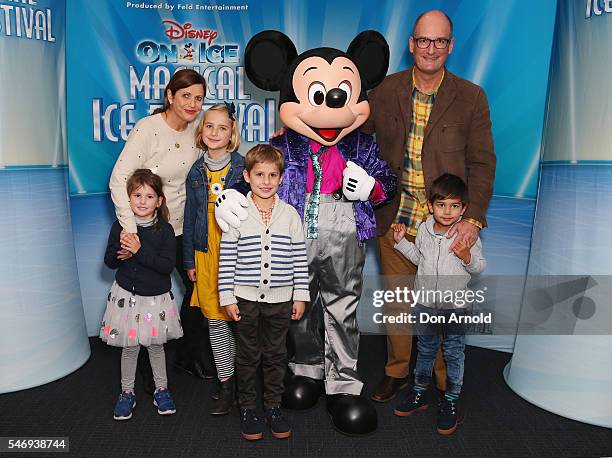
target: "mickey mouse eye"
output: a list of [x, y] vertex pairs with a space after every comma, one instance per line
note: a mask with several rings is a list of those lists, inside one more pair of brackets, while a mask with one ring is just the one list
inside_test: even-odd
[[344, 81], [337, 87], [346, 93], [347, 95], [346, 99], [348, 102], [351, 98], [352, 91], [351, 90], [351, 86], [349, 82], [348, 81]]
[[308, 92], [308, 99], [311, 105], [322, 105], [325, 100], [326, 92], [325, 88], [322, 83], [318, 82], [313, 82], [310, 86]]

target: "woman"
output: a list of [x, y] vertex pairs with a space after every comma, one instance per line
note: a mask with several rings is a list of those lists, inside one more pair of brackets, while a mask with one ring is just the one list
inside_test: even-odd
[[[185, 335], [179, 342], [175, 365], [201, 378], [211, 378], [215, 371], [211, 366], [209, 337], [204, 332], [204, 321], [199, 308], [189, 307], [193, 286], [183, 267], [182, 237], [185, 197], [185, 183], [188, 172], [201, 152], [195, 145], [196, 119], [201, 111], [205, 96], [205, 79], [192, 69], [184, 69], [175, 73], [166, 86], [163, 107], [156, 110], [153, 114], [142, 119], [135, 125], [113, 169], [109, 184], [117, 218], [123, 229], [122, 234], [136, 234], [136, 224], [126, 190], [127, 179], [136, 169], [147, 168], [162, 177], [170, 216], [169, 222], [173, 227], [177, 241], [176, 264], [177, 270], [185, 286], [185, 293], [181, 310], [181, 319]], [[149, 366], [141, 359], [139, 367], [145, 380], [145, 391], [153, 387]], [[132, 255], [123, 250], [118, 253], [118, 259], [126, 259]], [[147, 352], [141, 352], [145, 360]]]

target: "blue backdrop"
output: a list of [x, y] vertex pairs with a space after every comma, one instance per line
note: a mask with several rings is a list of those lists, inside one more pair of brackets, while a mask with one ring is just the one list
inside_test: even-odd
[[[158, 104], [162, 89], [172, 71], [181, 66], [195, 67], [207, 76], [209, 85], [207, 102], [234, 100], [238, 106], [246, 152], [250, 143], [264, 141], [279, 125], [276, 116], [276, 94], [256, 90], [245, 78], [241, 60], [244, 45], [253, 34], [265, 29], [278, 29], [290, 36], [300, 51], [323, 45], [345, 49], [357, 33], [365, 29], [377, 29], [387, 38], [391, 49], [390, 73], [407, 68], [412, 63], [406, 47], [413, 22], [421, 12], [433, 8], [444, 9], [454, 20], [455, 48], [448, 62], [450, 70], [483, 86], [489, 98], [498, 163], [493, 200], [489, 214], [490, 227], [483, 233], [489, 273], [523, 274], [526, 269], [534, 207], [550, 55], [556, 5], [554, 0], [526, 3], [518, 1], [414, 1], [408, 2], [359, 0], [351, 1], [290, 1], [230, 2], [237, 9], [224, 11], [196, 9], [196, 5], [186, 1], [163, 2], [170, 8], [154, 9], [130, 8], [127, 2], [92, 2], [73, 0], [68, 4], [67, 15], [68, 141], [71, 205], [82, 294], [90, 334], [96, 334], [112, 272], [103, 267], [101, 261], [108, 229], [114, 217], [107, 186], [111, 169], [133, 124]], [[513, 341], [512, 337], [494, 342], [489, 338], [486, 345], [506, 350], [512, 349]], [[365, 273], [376, 273], [379, 267], [371, 249]]]
[[4, 88], [0, 105], [0, 198], [2, 213], [0, 235], [0, 393], [33, 387], [60, 378], [81, 366], [90, 355], [81, 300], [70, 220], [66, 181], [65, 105], [65, 1], [9, 2], [0, 0], [0, 87]]

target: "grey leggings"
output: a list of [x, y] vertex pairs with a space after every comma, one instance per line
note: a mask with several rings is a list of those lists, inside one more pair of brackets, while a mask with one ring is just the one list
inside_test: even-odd
[[[138, 359], [138, 355], [140, 350], [140, 345], [137, 346], [123, 347], [121, 359], [121, 379], [122, 391], [134, 391], [135, 376]], [[163, 388], [167, 388], [167, 379], [165, 355], [163, 344], [158, 344], [147, 347], [151, 366], [156, 389]]]

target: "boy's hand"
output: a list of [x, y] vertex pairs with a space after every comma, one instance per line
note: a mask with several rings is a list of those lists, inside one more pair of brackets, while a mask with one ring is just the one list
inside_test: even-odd
[[293, 301], [293, 306], [292, 310], [291, 319], [296, 321], [301, 319], [304, 313], [305, 307], [305, 302], [303, 301]]
[[141, 244], [138, 235], [129, 233], [125, 233], [125, 235], [122, 235], [120, 239], [121, 241], [121, 248], [133, 254], [137, 253], [141, 247]]
[[239, 309], [237, 305], [238, 304], [232, 304], [225, 306], [225, 308], [226, 312], [230, 318], [234, 321], [240, 321], [241, 318]]
[[186, 272], [188, 277], [191, 282], [196, 282], [196, 269], [186, 269]]
[[393, 232], [393, 237], [396, 243], [399, 243], [405, 236], [406, 232], [406, 228], [405, 224], [401, 223], [400, 224], [396, 224], [392, 225]]
[[468, 241], [461, 239], [463, 240], [456, 241], [451, 248], [455, 255], [461, 259], [465, 264], [469, 264], [471, 260], [470, 245]]

